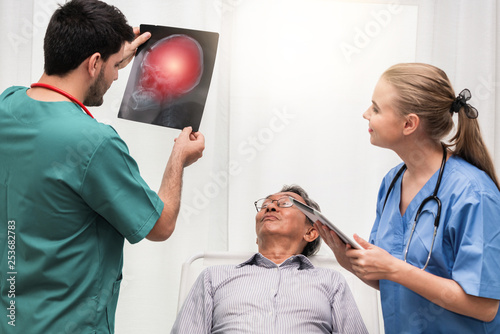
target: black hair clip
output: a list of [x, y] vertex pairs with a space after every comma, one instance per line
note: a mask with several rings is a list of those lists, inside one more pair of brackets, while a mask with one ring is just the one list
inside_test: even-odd
[[452, 104], [450, 111], [453, 115], [453, 113], [458, 113], [463, 106], [464, 110], [464, 111], [467, 117], [471, 119], [476, 119], [478, 116], [478, 110], [466, 102], [471, 99], [471, 92], [467, 89], [463, 89], [455, 99]]

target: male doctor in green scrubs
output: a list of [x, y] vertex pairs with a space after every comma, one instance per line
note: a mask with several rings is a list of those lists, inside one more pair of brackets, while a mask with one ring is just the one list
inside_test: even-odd
[[179, 211], [183, 169], [200, 158], [204, 149], [204, 136], [185, 128], [176, 140], [166, 167], [158, 194], [151, 190], [140, 175], [137, 164], [129, 154], [127, 147], [112, 127], [100, 123], [82, 111], [74, 100], [82, 101], [87, 106], [101, 105], [104, 94], [118, 75], [118, 70], [129, 63], [139, 45], [149, 38], [149, 34], [137, 35], [118, 9], [96, 0], [73, 0], [62, 5], [51, 18], [44, 41], [45, 67], [39, 82], [48, 86], [7, 88], [0, 96], [0, 288], [1, 297], [0, 333], [113, 333], [115, 312], [122, 270], [124, 237], [132, 244], [145, 238], [155, 241], [166, 240], [172, 234]]

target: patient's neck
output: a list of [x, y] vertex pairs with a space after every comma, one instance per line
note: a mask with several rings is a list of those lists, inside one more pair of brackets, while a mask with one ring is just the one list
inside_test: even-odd
[[270, 247], [266, 247], [266, 245], [259, 245], [259, 253], [276, 264], [279, 265], [285, 261], [285, 260], [294, 255], [301, 254], [301, 250], [299, 250], [295, 247], [290, 247], [290, 245], [279, 247], [276, 244]]

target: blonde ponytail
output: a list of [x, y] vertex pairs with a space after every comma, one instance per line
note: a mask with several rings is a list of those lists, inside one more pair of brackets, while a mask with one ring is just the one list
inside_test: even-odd
[[491, 157], [482, 138], [479, 125], [477, 119], [468, 117], [464, 109], [467, 106], [463, 106], [458, 112], [458, 121], [457, 130], [450, 142], [453, 154], [461, 157], [465, 160], [487, 173], [494, 182], [499, 190], [500, 190], [499, 184]]

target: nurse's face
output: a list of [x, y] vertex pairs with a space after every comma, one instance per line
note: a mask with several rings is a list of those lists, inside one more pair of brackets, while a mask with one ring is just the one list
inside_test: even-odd
[[374, 90], [372, 98], [372, 105], [364, 112], [363, 117], [369, 121], [369, 126], [368, 131], [370, 135], [371, 144], [386, 148], [393, 148], [400, 142], [403, 137], [403, 131], [405, 123], [405, 119], [394, 109], [394, 102], [397, 92], [395, 88], [382, 77], [378, 82]]

